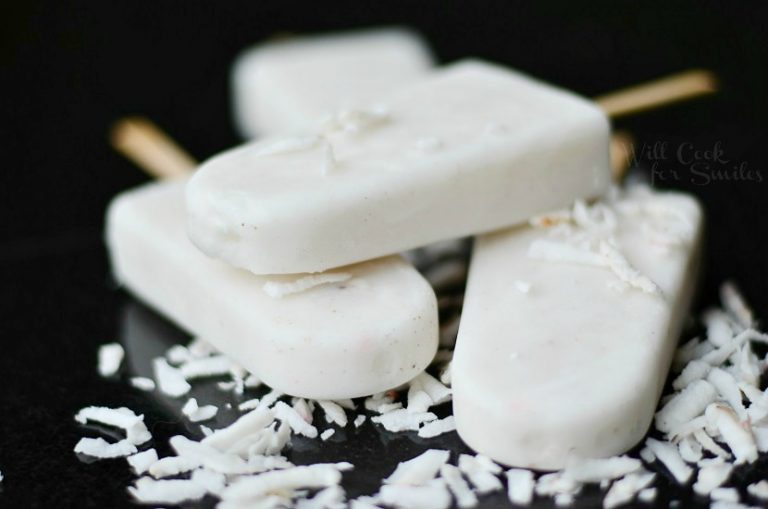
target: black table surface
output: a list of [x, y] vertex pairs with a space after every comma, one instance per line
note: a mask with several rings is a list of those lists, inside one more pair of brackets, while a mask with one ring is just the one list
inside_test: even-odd
[[[680, 189], [696, 194], [707, 212], [706, 260], [696, 310], [715, 304], [721, 281], [734, 279], [752, 304], [758, 317], [768, 317], [768, 258], [766, 136], [768, 73], [768, 5], [730, 2], [626, 2], [353, 2], [313, 3], [273, 0], [256, 2], [133, 2], [31, 1], [3, 6], [0, 22], [0, 152], [0, 204], [0, 469], [6, 477], [0, 485], [0, 507], [131, 507], [125, 488], [133, 478], [123, 460], [82, 463], [71, 450], [84, 431], [71, 418], [79, 408], [89, 405], [126, 406], [146, 414], [152, 432], [159, 438], [190, 430], [179, 417], [177, 404], [131, 389], [124, 381], [100, 379], [95, 370], [97, 345], [121, 340], [128, 350], [130, 371], [145, 371], [147, 357], [186, 337], [113, 284], [102, 240], [103, 213], [111, 196], [148, 179], [108, 147], [106, 133], [111, 122], [126, 114], [143, 114], [155, 120], [200, 159], [239, 143], [230, 116], [228, 73], [232, 59], [241, 48], [280, 32], [311, 32], [387, 24], [408, 24], [424, 32], [442, 62], [474, 55], [507, 64], [589, 96], [691, 67], [711, 68], [720, 77], [722, 90], [716, 96], [616, 121], [616, 127], [629, 130], [637, 138], [637, 163], [657, 187]], [[407, 433], [393, 437], [366, 425], [324, 445], [296, 443], [291, 454], [298, 463], [345, 456], [359, 465], [346, 486], [351, 496], [371, 492], [398, 461], [413, 456], [426, 445]], [[706, 505], [663, 478], [659, 508], [679, 499], [681, 506]], [[741, 486], [768, 475], [764, 459], [757, 466], [739, 470], [734, 481]], [[466, 451], [453, 433], [428, 445]], [[600, 494], [588, 492], [577, 503], [583, 507], [599, 505]], [[486, 508], [506, 505], [502, 494], [483, 501]], [[204, 384], [196, 388], [203, 398], [213, 390]]]

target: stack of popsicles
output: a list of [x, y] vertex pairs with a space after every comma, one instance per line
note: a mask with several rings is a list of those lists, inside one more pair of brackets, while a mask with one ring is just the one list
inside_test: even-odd
[[596, 104], [506, 68], [472, 59], [435, 69], [422, 39], [405, 30], [383, 30], [268, 43], [243, 54], [235, 67], [235, 110], [243, 135], [263, 138], [208, 159], [191, 178], [149, 184], [116, 197], [108, 212], [107, 233], [115, 274], [133, 293], [190, 332], [203, 337], [275, 389], [290, 395], [320, 399], [358, 397], [394, 388], [414, 378], [430, 364], [437, 350], [439, 325], [435, 295], [428, 282], [397, 253], [434, 242], [477, 235], [452, 368], [453, 402], [458, 431], [469, 446], [503, 463], [531, 468], [561, 468], [569, 456], [603, 457], [624, 452], [642, 438], [650, 423], [692, 293], [702, 220], [700, 208], [692, 197], [640, 188], [624, 191], [611, 188], [608, 117]]

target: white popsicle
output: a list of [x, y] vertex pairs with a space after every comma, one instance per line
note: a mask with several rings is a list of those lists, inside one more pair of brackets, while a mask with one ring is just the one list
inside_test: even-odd
[[699, 254], [702, 219], [700, 207], [692, 197], [677, 193], [661, 193], [638, 187], [619, 197], [591, 207], [577, 205], [570, 214], [554, 214], [539, 220], [540, 228], [525, 226], [481, 237], [476, 240], [452, 368], [454, 408], [458, 433], [470, 447], [500, 462], [521, 467], [544, 469], [562, 469], [568, 456], [605, 457], [625, 452], [641, 440], [650, 424], [692, 296]]
[[240, 133], [245, 139], [281, 132], [289, 132], [306, 127], [338, 109], [364, 105], [405, 84], [419, 79], [429, 71], [433, 64], [433, 59], [424, 41], [413, 31], [402, 28], [383, 28], [315, 36], [295, 37], [260, 44], [243, 52], [236, 60], [232, 74], [234, 116]]
[[[228, 266], [201, 253], [189, 242], [184, 230], [183, 181], [152, 184], [119, 195], [110, 206], [107, 217], [107, 238], [116, 275], [133, 293], [191, 333], [201, 336], [275, 389], [291, 395], [319, 399], [336, 399], [368, 395], [395, 387], [413, 378], [429, 364], [437, 348], [438, 334], [436, 298], [428, 283], [407, 263], [399, 257], [383, 258], [307, 279], [299, 275], [264, 278]], [[319, 281], [331, 281], [302, 291], [297, 291]]]
[[524, 221], [531, 215], [572, 203], [574, 199], [595, 197], [606, 191], [610, 178], [608, 150], [610, 130], [605, 115], [589, 101], [504, 68], [477, 61], [465, 61], [432, 73], [429, 77], [400, 91], [386, 102], [386, 109], [353, 110], [340, 113], [315, 136], [268, 139], [223, 153], [203, 164], [187, 186], [188, 231], [193, 242], [205, 253], [258, 274], [314, 272], [398, 252], [437, 241], [488, 231]]

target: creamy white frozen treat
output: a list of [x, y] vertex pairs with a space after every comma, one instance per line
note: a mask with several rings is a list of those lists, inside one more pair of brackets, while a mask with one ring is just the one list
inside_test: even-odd
[[183, 181], [150, 184], [119, 195], [110, 205], [107, 216], [107, 239], [116, 276], [134, 294], [186, 330], [205, 339], [275, 389], [291, 395], [317, 399], [336, 399], [368, 395], [395, 387], [408, 381], [421, 372], [432, 360], [438, 344], [437, 306], [434, 293], [424, 278], [400, 257], [383, 258], [322, 274], [260, 277], [209, 258], [194, 247], [184, 232]]
[[239, 131], [244, 138], [302, 129], [340, 108], [366, 105], [397, 88], [420, 78], [433, 67], [433, 58], [423, 39], [413, 31], [402, 28], [382, 28], [311, 36], [284, 38], [258, 45], [245, 51], [237, 58], [232, 72], [233, 104], [235, 119]]
[[639, 187], [590, 207], [578, 202], [573, 210], [539, 217], [526, 226], [481, 237], [476, 240], [452, 368], [453, 404], [458, 433], [470, 447], [500, 462], [514, 466], [541, 469], [562, 469], [569, 455], [584, 457], [607, 457], [625, 452], [641, 440], [650, 425], [691, 299], [697, 269], [703, 218], [698, 202], [686, 194], [655, 192]]
[[203, 164], [187, 186], [188, 232], [193, 242], [205, 253], [258, 274], [314, 272], [395, 253], [437, 241], [486, 232], [527, 220], [531, 215], [567, 205], [575, 199], [599, 196], [609, 185], [609, 125], [604, 113], [591, 102], [504, 68], [479, 61], [465, 61], [447, 67], [400, 91], [379, 108], [341, 111], [314, 135], [298, 137], [273, 137], [220, 154]]

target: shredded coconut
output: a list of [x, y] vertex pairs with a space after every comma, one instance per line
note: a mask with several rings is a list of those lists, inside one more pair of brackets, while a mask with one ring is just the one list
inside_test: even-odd
[[478, 459], [478, 457], [465, 454], [460, 454], [458, 467], [468, 478], [470, 482], [475, 488], [478, 494], [484, 494], [503, 489], [501, 482], [495, 474], [484, 461]]
[[131, 456], [137, 452], [136, 445], [127, 440], [122, 440], [118, 442], [111, 444], [100, 438], [81, 438], [73, 449], [75, 453], [83, 454], [94, 458], [103, 459]]
[[156, 386], [155, 382], [151, 378], [143, 377], [132, 377], [129, 381], [132, 386], [140, 390], [149, 392], [154, 390]]
[[451, 500], [450, 494], [444, 482], [439, 482], [433, 481], [432, 483], [422, 486], [392, 485], [386, 485], [381, 488], [379, 495], [384, 504], [404, 509], [446, 509], [450, 506]]
[[123, 360], [125, 353], [123, 347], [117, 343], [111, 343], [100, 346], [98, 353], [98, 372], [103, 377], [109, 377], [115, 375], [118, 371]]
[[148, 471], [149, 467], [153, 464], [158, 461], [158, 456], [156, 451], [153, 447], [144, 451], [135, 454], [126, 458], [135, 475], [141, 475]]
[[427, 423], [420, 428], [418, 432], [419, 437], [424, 438], [432, 438], [447, 432], [454, 431], [456, 428], [455, 419], [453, 415]]
[[160, 391], [169, 396], [174, 397], [180, 397], [188, 393], [191, 389], [191, 385], [187, 382], [180, 369], [173, 367], [162, 357], [158, 357], [153, 360], [153, 365], [155, 377]]
[[434, 478], [440, 470], [441, 466], [447, 463], [450, 453], [445, 450], [431, 449], [410, 460], [399, 463], [396, 469], [390, 476], [382, 481], [386, 484], [398, 484], [419, 486]]
[[93, 406], [83, 408], [76, 414], [75, 419], [78, 423], [85, 424], [89, 421], [95, 422], [109, 426], [125, 430], [127, 440], [134, 445], [139, 445], [143, 444], [152, 438], [146, 426], [143, 421], [143, 415], [137, 415], [129, 409], [124, 407], [115, 409], [104, 407], [97, 407]]
[[340, 283], [351, 279], [352, 274], [343, 272], [327, 272], [325, 273], [305, 276], [290, 282], [274, 281], [268, 281], [263, 286], [264, 292], [271, 297], [278, 299], [293, 294], [303, 292], [315, 287], [322, 285]]
[[182, 409], [182, 413], [189, 418], [190, 422], [199, 422], [211, 419], [217, 414], [218, 408], [213, 405], [207, 405], [199, 407], [195, 398], [190, 398]]
[[478, 502], [477, 497], [462, 476], [461, 472], [456, 466], [446, 463], [440, 466], [440, 477], [444, 480], [446, 485], [454, 496], [458, 507], [465, 508], [474, 507]]
[[697, 479], [693, 486], [694, 491], [700, 495], [709, 495], [713, 489], [718, 488], [727, 481], [733, 469], [733, 465], [726, 463], [721, 458], [718, 462], [710, 462], [700, 467]]
[[654, 454], [664, 465], [670, 473], [674, 476], [678, 483], [685, 484], [693, 474], [693, 470], [684, 462], [675, 446], [669, 443], [661, 442], [650, 437], [645, 444], [652, 450]]
[[535, 483], [533, 472], [523, 469], [511, 469], [506, 472], [507, 484], [507, 492], [509, 500], [514, 504], [521, 505], [529, 505], [533, 498]]
[[396, 409], [378, 416], [374, 416], [371, 420], [375, 423], [381, 424], [387, 430], [393, 432], [397, 432], [410, 430], [417, 431], [422, 423], [433, 421], [437, 419], [436, 415], [430, 412], [416, 413], [412, 413], [405, 409]]
[[146, 477], [137, 480], [133, 486], [127, 489], [137, 502], [148, 504], [178, 504], [182, 502], [198, 500], [202, 499], [205, 495], [206, 489], [199, 484], [191, 480], [182, 480], [178, 479], [170, 480], [156, 480]]
[[655, 474], [647, 472], [633, 472], [614, 482], [609, 490], [606, 494], [603, 501], [603, 508], [610, 509], [628, 503], [634, 498], [636, 494], [650, 485], [655, 478]]
[[345, 410], [340, 405], [332, 401], [324, 400], [320, 400], [316, 402], [323, 410], [325, 414], [325, 418], [326, 422], [335, 424], [342, 428], [346, 426], [348, 421]]
[[747, 492], [751, 495], [762, 500], [768, 500], [768, 480], [764, 479], [756, 483], [751, 484], [747, 486]]
[[294, 408], [279, 400], [275, 405], [274, 408], [275, 417], [278, 419], [288, 423], [288, 424], [295, 433], [311, 438], [316, 438], [318, 435], [318, 430], [312, 425]]

